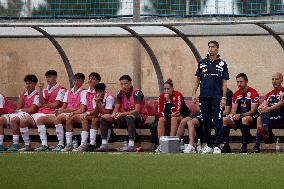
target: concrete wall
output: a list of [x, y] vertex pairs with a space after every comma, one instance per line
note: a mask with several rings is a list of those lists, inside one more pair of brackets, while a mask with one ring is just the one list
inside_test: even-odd
[[[92, 70], [100, 73], [102, 77], [102, 82], [106, 83], [109, 91], [115, 94], [119, 88], [118, 78], [123, 74], [128, 74], [133, 77], [135, 85], [141, 87], [146, 96], [158, 96], [159, 92], [156, 74], [149, 57], [143, 47], [138, 43], [136, 39], [129, 37], [116, 38], [112, 37], [108, 38], [57, 38], [65, 51], [69, 59], [74, 72], [82, 72], [88, 75]], [[259, 37], [200, 37], [190, 38], [204, 58], [207, 52], [207, 42], [211, 40], [217, 40], [220, 44], [220, 55], [228, 64], [231, 79], [228, 84], [231, 89], [235, 90], [235, 76], [240, 72], [246, 72], [249, 78], [250, 85], [259, 91], [262, 96], [267, 91], [271, 89], [271, 74], [276, 71], [283, 72], [284, 68], [284, 51], [273, 37], [257, 36]], [[59, 75], [59, 82], [68, 88], [69, 84], [66, 71], [63, 63], [59, 55], [56, 50], [48, 40], [43, 38], [0, 38], [0, 65], [1, 69], [0, 82], [0, 92], [7, 96], [18, 96], [19, 91], [24, 87], [23, 78], [25, 74], [32, 73], [36, 74], [40, 79], [44, 79], [43, 75], [49, 69], [54, 69], [58, 71]], [[186, 96], [191, 96], [192, 84], [197, 64], [191, 51], [181, 39], [177, 37], [149, 37], [145, 38], [154, 51], [160, 64], [165, 81], [169, 76], [174, 82], [174, 87], [182, 92]]]

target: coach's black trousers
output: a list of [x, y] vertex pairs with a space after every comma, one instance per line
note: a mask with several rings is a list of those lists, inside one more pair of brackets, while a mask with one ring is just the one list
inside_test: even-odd
[[212, 138], [211, 138], [212, 118], [215, 128], [215, 146], [220, 147], [220, 145], [223, 141], [223, 121], [222, 110], [220, 106], [221, 98], [202, 97], [200, 98], [201, 108], [201, 114], [202, 112], [204, 130], [206, 138], [207, 146], [212, 148], [213, 146]]

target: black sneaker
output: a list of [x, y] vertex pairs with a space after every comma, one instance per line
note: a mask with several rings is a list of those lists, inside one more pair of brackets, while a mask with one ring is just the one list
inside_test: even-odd
[[260, 146], [259, 145], [255, 145], [252, 150], [252, 153], [260, 153]]
[[229, 144], [225, 144], [221, 150], [221, 153], [231, 153], [231, 149]]
[[276, 142], [275, 137], [273, 133], [269, 134], [269, 136], [266, 140], [265, 138], [265, 142], [264, 140], [265, 144], [272, 144]]
[[91, 152], [95, 151], [96, 147], [97, 146], [93, 145], [89, 144], [86, 148], [85, 151], [90, 152]]
[[246, 143], [242, 145], [239, 153], [247, 153], [247, 144]]

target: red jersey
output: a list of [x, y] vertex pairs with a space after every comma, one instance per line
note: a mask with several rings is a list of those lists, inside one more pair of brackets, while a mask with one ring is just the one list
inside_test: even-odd
[[[171, 111], [172, 113], [177, 112], [181, 112], [182, 104], [182, 103], [184, 100], [183, 96], [180, 92], [176, 91], [173, 91], [172, 96], [170, 98], [170, 102], [172, 105]], [[164, 111], [165, 105], [167, 102], [165, 102], [164, 93], [163, 93], [159, 96], [158, 101], [158, 114], [160, 117], [164, 117]]]
[[238, 105], [237, 108], [237, 112], [235, 113], [245, 113], [251, 111], [251, 105], [254, 104], [259, 104], [259, 95], [257, 91], [249, 86], [248, 87], [247, 91], [243, 93], [241, 90], [236, 91], [233, 95], [232, 101], [233, 103]]

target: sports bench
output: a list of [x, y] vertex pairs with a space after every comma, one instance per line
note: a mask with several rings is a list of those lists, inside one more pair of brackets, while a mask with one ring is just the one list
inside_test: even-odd
[[[157, 142], [157, 139], [155, 134], [158, 120], [157, 111], [157, 104], [158, 106], [157, 98], [147, 98], [146, 101], [147, 108], [149, 115], [147, 119], [144, 124], [137, 127], [138, 141], [148, 145], [145, 146], [152, 146], [152, 143]], [[127, 130], [118, 128], [119, 127], [114, 127], [114, 135], [112, 135], [111, 142], [120, 142], [127, 139]], [[284, 140], [284, 121], [277, 126], [277, 128], [273, 130], [274, 133], [280, 140], [282, 143]], [[241, 133], [238, 129], [237, 131], [232, 130], [230, 134], [230, 139], [231, 143], [240, 143], [241, 139]], [[55, 128], [51, 126], [47, 128], [48, 140], [50, 142], [57, 142], [57, 137], [55, 132]], [[30, 136], [31, 142], [40, 142], [40, 137], [39, 139], [37, 128], [30, 128]], [[190, 98], [186, 98], [186, 103], [193, 114], [197, 112], [195, 105]], [[12, 133], [10, 129], [5, 129], [5, 135], [4, 142], [12, 142]], [[79, 125], [74, 129], [75, 137], [80, 141], [80, 134], [81, 130]], [[255, 124], [251, 131], [252, 135], [255, 136], [256, 132], [256, 126]], [[12, 100], [16, 105], [17, 98], [13, 97], [8, 99]], [[187, 144], [188, 138], [187, 134], [183, 138]], [[212, 135], [215, 133], [212, 131]], [[19, 141], [22, 142], [22, 140]]]

